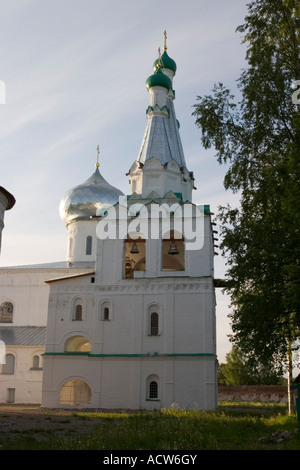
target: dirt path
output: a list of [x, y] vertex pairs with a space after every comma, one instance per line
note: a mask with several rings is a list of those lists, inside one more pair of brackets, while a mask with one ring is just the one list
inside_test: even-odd
[[2, 433], [12, 433], [39, 430], [47, 431], [48, 430], [55, 430], [67, 433], [74, 433], [83, 434], [88, 433], [96, 426], [102, 423], [101, 418], [92, 417], [90, 418], [83, 418], [79, 416], [74, 416], [75, 410], [60, 410], [56, 409], [46, 410], [42, 409], [37, 405], [0, 405], [0, 437]]

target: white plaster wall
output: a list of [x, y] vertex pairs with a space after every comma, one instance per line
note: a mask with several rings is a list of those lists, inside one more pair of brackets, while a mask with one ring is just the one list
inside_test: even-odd
[[46, 272], [30, 272], [30, 270], [23, 269], [23, 270], [16, 270], [0, 271], [0, 303], [7, 301], [11, 302], [14, 306], [13, 317], [13, 323], [3, 324], [2, 322], [0, 325], [15, 326], [22, 326], [26, 325], [35, 326], [46, 326], [49, 290], [49, 286], [44, 282], [49, 276], [52, 277], [52, 273]]
[[[215, 395], [210, 397], [216, 386], [214, 297], [212, 281], [204, 279], [171, 279], [134, 281], [136, 280], [125, 280], [118, 286], [109, 285], [103, 286], [90, 283], [90, 275], [78, 278], [52, 283], [49, 304], [49, 315], [46, 353], [63, 353], [66, 340], [72, 336], [81, 335], [86, 337], [92, 344], [91, 356], [45, 355], [43, 406], [56, 406], [60, 388], [66, 381], [77, 378], [86, 381], [92, 390], [93, 398], [90, 407], [111, 408], [151, 408], [170, 406], [174, 401], [181, 407], [197, 406], [203, 410], [215, 407]], [[160, 399], [156, 402], [146, 399], [146, 381], [149, 374], [155, 374], [159, 376], [161, 387]], [[160, 319], [159, 336], [149, 336], [148, 323], [148, 307], [154, 304], [158, 305]], [[83, 321], [71, 321], [72, 300], [77, 296], [81, 296], [85, 310]], [[110, 301], [112, 306], [112, 320], [100, 320], [98, 305], [104, 300]], [[203, 356], [183, 357], [175, 357], [176, 354], [204, 354]], [[97, 355], [111, 355], [112, 357], [97, 357]], [[121, 355], [120, 359], [112, 355]]]
[[[2, 268], [0, 271], [0, 303], [7, 301], [11, 302], [14, 307], [12, 323], [0, 323], [0, 327], [33, 326], [47, 326], [47, 321], [49, 294], [49, 285], [45, 283], [46, 280], [66, 275], [73, 271], [69, 269], [46, 269], [40, 270], [36, 268]], [[15, 388], [15, 401], [18, 403], [41, 403], [42, 387], [42, 371], [31, 370], [33, 354], [45, 351], [45, 345], [33, 346], [18, 346], [6, 345], [6, 353], [13, 352], [16, 358], [16, 366], [14, 375], [0, 374], [0, 402], [6, 402], [8, 388]]]
[[189, 174], [185, 168], [183, 173], [182, 173], [176, 161], [169, 161], [166, 167], [162, 165], [160, 161], [156, 158], [152, 158], [146, 161], [142, 171], [133, 172], [133, 179], [141, 178], [143, 183], [139, 186], [135, 182], [134, 190], [141, 193], [143, 197], [147, 197], [154, 190], [160, 197], [164, 197], [170, 189], [175, 193], [181, 193], [183, 201], [187, 201], [192, 202], [192, 193], [193, 183], [190, 179]]
[[[0, 373], [0, 403], [7, 403], [8, 389], [11, 388], [15, 389], [15, 403], [40, 404], [42, 395], [42, 372], [43, 362], [42, 355], [44, 352], [44, 348], [39, 346], [6, 346], [6, 354], [13, 354], [15, 358], [15, 371], [13, 375]], [[30, 370], [33, 366], [33, 358], [35, 355], [39, 355], [41, 370]], [[0, 369], [2, 373], [2, 365], [0, 365]]]
[[[122, 286], [96, 286], [90, 282], [91, 275], [79, 279], [53, 283], [49, 300], [49, 313], [47, 333], [47, 351], [54, 352], [63, 352], [65, 343], [68, 338], [77, 335], [85, 336], [92, 345], [92, 352], [96, 354], [100, 353], [109, 354], [119, 353], [123, 354], [172, 353], [215, 353], [214, 318], [214, 296], [212, 280], [186, 279], [179, 282], [174, 279], [144, 280], [142, 287], [139, 281], [124, 280]], [[159, 316], [159, 336], [149, 336], [149, 309], [150, 305], [157, 305]], [[83, 307], [83, 321], [72, 321], [72, 311], [73, 301], [80, 297]], [[102, 301], [109, 301], [112, 307], [112, 320], [100, 320], [100, 306]]]
[[[83, 262], [91, 262], [95, 261], [96, 247], [96, 229], [97, 219], [93, 220], [80, 220], [72, 222], [68, 225], [68, 240], [67, 255], [67, 259], [70, 263]], [[92, 236], [92, 253], [89, 255], [86, 254], [86, 240], [88, 236]], [[70, 240], [72, 240], [72, 249], [70, 249]]]
[[[44, 377], [42, 407], [67, 407], [59, 403], [59, 395], [61, 387], [69, 380], [76, 379], [84, 380], [89, 386], [92, 391], [92, 402], [88, 405], [84, 404], [82, 407], [109, 409], [155, 409], [168, 408], [175, 404], [181, 408], [204, 409], [213, 409], [217, 406], [215, 381], [211, 383], [208, 371], [215, 370], [214, 358], [169, 358], [165, 359], [159, 358], [102, 358], [45, 356], [45, 363], [49, 369], [55, 370], [55, 377]], [[147, 379], [150, 375], [158, 378], [158, 399], [152, 400], [147, 397]]]
[[0, 303], [7, 301], [12, 302], [14, 307], [13, 319], [13, 323], [0, 323], [0, 326], [46, 326], [47, 322], [49, 291], [49, 286], [45, 281], [74, 273], [84, 271], [80, 269], [47, 269], [31, 268], [4, 268], [0, 269]]

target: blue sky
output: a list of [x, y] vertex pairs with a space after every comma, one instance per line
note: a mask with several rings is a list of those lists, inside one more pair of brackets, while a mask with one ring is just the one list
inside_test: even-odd
[[[219, 205], [234, 202], [235, 197], [222, 187], [226, 168], [217, 163], [213, 150], [205, 151], [201, 144], [201, 135], [192, 113], [198, 95], [209, 94], [215, 82], [222, 82], [236, 93], [236, 81], [245, 65], [245, 48], [235, 27], [243, 23], [247, 8], [247, 0], [151, 0], [0, 0], [0, 79], [6, 84], [6, 104], [0, 104], [0, 132], [1, 184], [16, 197], [16, 205], [11, 211], [6, 211], [0, 266], [11, 266], [64, 260], [66, 256], [67, 231], [58, 214], [59, 201], [67, 190], [83, 182], [94, 172], [97, 154], [96, 147], [100, 145], [100, 170], [105, 179], [129, 195], [128, 177], [124, 176], [137, 157], [146, 125], [145, 111], [150, 101], [144, 82], [152, 72], [152, 66], [164, 41], [163, 31], [167, 31], [168, 54], [177, 62], [177, 71], [174, 81], [176, 94], [175, 107], [188, 169], [194, 172], [196, 179], [193, 203], [210, 204], [212, 212], [216, 213]], [[221, 362], [231, 347], [226, 337], [230, 331], [227, 319], [228, 299], [217, 292], [218, 355]], [[220, 278], [224, 273], [226, 262], [218, 255], [215, 259], [215, 275]]]

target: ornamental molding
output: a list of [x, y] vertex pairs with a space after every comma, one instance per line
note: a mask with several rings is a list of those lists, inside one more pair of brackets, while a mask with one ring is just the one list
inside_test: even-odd
[[209, 280], [194, 282], [169, 282], [165, 283], [161, 278], [158, 282], [149, 282], [149, 284], [141, 284], [129, 282], [125, 284], [115, 285], [103, 285], [99, 286], [95, 285], [89, 286], [79, 286], [75, 288], [75, 286], [66, 287], [59, 293], [84, 293], [88, 294], [95, 293], [133, 294], [174, 293], [188, 293], [192, 292], [199, 293], [212, 293], [214, 290], [213, 279]]

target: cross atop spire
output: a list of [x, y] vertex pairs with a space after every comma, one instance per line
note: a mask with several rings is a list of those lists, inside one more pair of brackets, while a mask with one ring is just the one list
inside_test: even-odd
[[157, 66], [160, 68], [164, 67], [163, 66], [161, 55], [161, 51], [159, 46], [158, 51], [159, 56]]
[[98, 168], [100, 166], [99, 163], [99, 159], [100, 149], [98, 144], [97, 149], [97, 158], [96, 167]]
[[166, 45], [167, 39], [167, 34], [165, 29], [164, 34], [164, 48], [165, 52], [167, 49], [167, 43]]

